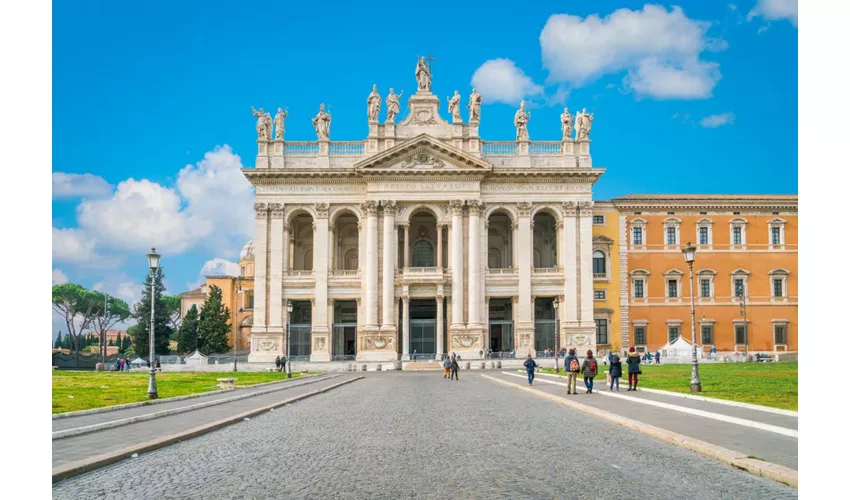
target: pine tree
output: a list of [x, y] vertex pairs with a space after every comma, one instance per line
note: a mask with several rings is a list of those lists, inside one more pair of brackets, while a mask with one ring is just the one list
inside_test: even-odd
[[62, 334], [61, 329], [58, 333], [54, 343], [54, 349], [60, 349], [62, 346]]
[[212, 285], [200, 313], [198, 327], [198, 349], [205, 354], [228, 352], [230, 348], [227, 335], [230, 330], [229, 322], [231, 315], [229, 308], [222, 304], [222, 293], [219, 287]]
[[135, 304], [133, 316], [138, 323], [126, 331], [132, 338], [132, 342], [135, 352], [141, 356], [147, 356], [149, 352], [149, 342], [151, 314], [151, 280], [154, 284], [155, 316], [154, 322], [155, 330], [155, 354], [169, 354], [168, 342], [172, 331], [169, 325], [169, 314], [165, 303], [162, 299], [165, 288], [163, 284], [163, 268], [159, 267], [153, 275], [149, 273], [146, 277], [141, 301]]
[[191, 308], [187, 312], [180, 325], [177, 336], [178, 348], [178, 352], [183, 353], [190, 353], [194, 351], [198, 348], [198, 334], [199, 316], [197, 306], [193, 304]]

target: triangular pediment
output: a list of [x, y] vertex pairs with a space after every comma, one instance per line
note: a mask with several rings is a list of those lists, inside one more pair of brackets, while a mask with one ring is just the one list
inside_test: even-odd
[[616, 242], [612, 239], [604, 235], [597, 235], [592, 238], [593, 243], [610, 245]]
[[354, 164], [354, 168], [362, 174], [423, 174], [439, 175], [487, 173], [492, 171], [492, 166], [485, 161], [427, 134], [421, 134], [378, 154], [362, 160]]

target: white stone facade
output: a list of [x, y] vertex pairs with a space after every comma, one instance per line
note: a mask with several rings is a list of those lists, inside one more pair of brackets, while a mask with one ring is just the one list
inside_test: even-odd
[[[309, 347], [299, 346], [301, 355], [308, 351], [312, 362], [346, 357], [364, 361], [407, 359], [419, 345], [421, 354], [457, 353], [469, 360], [488, 350], [514, 351], [519, 358], [544, 347], [535, 336], [535, 298], [542, 315], [550, 314], [548, 299], [558, 299], [557, 319], [560, 347], [594, 348], [591, 187], [605, 170], [592, 167], [589, 140], [485, 142], [478, 135], [478, 121], [449, 123], [439, 116], [440, 98], [422, 89], [409, 99], [409, 115], [400, 122], [370, 120], [368, 138], [355, 142], [293, 142], [260, 138], [255, 168], [244, 169], [245, 176], [256, 187], [255, 312], [251, 338], [251, 361], [270, 361], [286, 352], [287, 300], [310, 306]], [[335, 310], [342, 303], [356, 305], [356, 333], [341, 339]], [[489, 308], [495, 299], [508, 311], [501, 324], [510, 335], [500, 336], [495, 346]]]

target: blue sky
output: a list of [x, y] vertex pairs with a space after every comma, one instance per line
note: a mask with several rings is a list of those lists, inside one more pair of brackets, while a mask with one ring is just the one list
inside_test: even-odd
[[409, 95], [415, 90], [415, 56], [433, 53], [433, 91], [444, 98], [459, 89], [465, 106], [473, 81], [484, 98], [480, 133], [487, 140], [510, 140], [515, 135], [511, 119], [521, 97], [530, 102], [532, 117], [528, 129], [533, 140], [559, 140], [559, 116], [565, 105], [573, 112], [584, 107], [595, 114], [592, 137], [594, 165], [608, 168], [595, 190], [596, 200], [632, 193], [797, 193], [797, 8], [794, 0], [750, 0], [730, 3], [695, 1], [650, 5], [640, 2], [526, 2], [523, 6], [450, 2], [371, 4], [315, 2], [53, 2], [53, 281], [72, 281], [133, 301], [146, 271], [144, 252], [154, 243], [162, 252], [170, 293], [178, 293], [199, 282], [202, 272], [226, 272], [253, 231], [249, 188], [238, 173], [239, 165], [252, 166], [256, 148], [255, 120], [249, 107], [288, 108], [287, 140], [316, 140], [310, 121], [323, 101], [333, 114], [332, 140], [359, 140], [366, 136], [365, 101], [374, 83], [384, 98], [390, 87]]

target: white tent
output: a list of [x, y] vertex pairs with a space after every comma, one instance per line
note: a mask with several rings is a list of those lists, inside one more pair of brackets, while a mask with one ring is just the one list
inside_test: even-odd
[[[669, 342], [659, 349], [661, 353], [662, 357], [692, 357], [692, 344], [686, 340], [682, 336], [678, 336], [673, 342]], [[698, 356], [702, 357], [702, 353], [698, 345]]]
[[147, 361], [137, 357], [135, 360], [131, 361], [131, 365], [136, 366], [147, 366]]
[[185, 365], [204, 365], [208, 364], [207, 356], [206, 356], [197, 350], [185, 358]]

